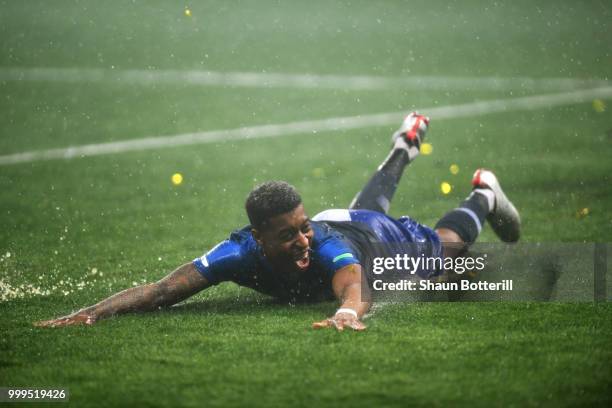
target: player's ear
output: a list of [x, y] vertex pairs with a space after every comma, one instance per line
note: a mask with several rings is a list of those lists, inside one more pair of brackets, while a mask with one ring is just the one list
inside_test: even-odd
[[251, 228], [251, 232], [253, 236], [253, 237], [257, 242], [260, 245], [262, 245], [262, 236], [260, 231], [254, 228]]

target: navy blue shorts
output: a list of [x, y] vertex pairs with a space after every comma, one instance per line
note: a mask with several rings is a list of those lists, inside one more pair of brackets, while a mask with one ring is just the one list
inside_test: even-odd
[[[413, 257], [420, 256], [436, 258], [441, 258], [443, 253], [440, 238], [434, 230], [406, 216], [396, 219], [379, 212], [368, 210], [333, 209], [324, 211], [313, 217], [313, 221], [325, 221], [344, 222], [364, 224], [376, 235], [377, 240], [382, 246], [386, 246], [396, 253], [406, 253]], [[417, 271], [420, 277], [427, 278], [437, 275], [440, 271]]]

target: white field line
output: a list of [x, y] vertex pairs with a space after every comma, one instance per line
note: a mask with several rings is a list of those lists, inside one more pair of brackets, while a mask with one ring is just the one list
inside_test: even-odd
[[[311, 133], [346, 130], [385, 125], [398, 124], [407, 112], [392, 112], [375, 114], [293, 122], [291, 123], [253, 126], [231, 129], [207, 131], [166, 136], [150, 137], [115, 142], [83, 145], [65, 148], [25, 152], [0, 156], [0, 165], [5, 165], [55, 159], [68, 159], [79, 157], [93, 156], [143, 150], [201, 144], [222, 141], [277, 137]], [[590, 101], [595, 98], [612, 98], [612, 87], [601, 88], [507, 99], [496, 99], [455, 105], [424, 108], [419, 110], [435, 121], [438, 120], [495, 113], [537, 109], [568, 105]]]
[[511, 78], [499, 77], [408, 76], [396, 77], [368, 76], [354, 76], [298, 74], [242, 72], [219, 72], [200, 70], [131, 70], [84, 68], [63, 68], [41, 67], [36, 68], [14, 67], [0, 67], [0, 81], [39, 81], [77, 83], [106, 83], [122, 85], [136, 84], [141, 85], [159, 84], [240, 87], [271, 88], [299, 88], [357, 90], [428, 90], [493, 91], [526, 90], [540, 92], [565, 91], [610, 86], [611, 81], [598, 79], [548, 78], [515, 77]]

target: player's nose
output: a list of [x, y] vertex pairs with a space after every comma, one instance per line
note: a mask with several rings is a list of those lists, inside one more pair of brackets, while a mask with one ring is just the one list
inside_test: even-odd
[[309, 240], [307, 235], [303, 233], [300, 232], [297, 238], [297, 243], [300, 247], [301, 248], [305, 249], [309, 247]]

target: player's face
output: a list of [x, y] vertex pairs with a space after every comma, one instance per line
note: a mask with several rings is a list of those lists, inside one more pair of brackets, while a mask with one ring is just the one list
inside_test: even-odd
[[269, 220], [265, 228], [260, 231], [253, 229], [253, 234], [255, 238], [262, 247], [267, 258], [274, 266], [283, 270], [292, 271], [303, 271], [307, 269], [310, 264], [310, 253], [311, 245], [314, 233], [311, 227], [309, 219], [305, 212], [302, 203], [297, 208], [290, 212], [273, 217]]

